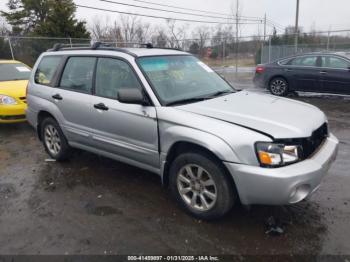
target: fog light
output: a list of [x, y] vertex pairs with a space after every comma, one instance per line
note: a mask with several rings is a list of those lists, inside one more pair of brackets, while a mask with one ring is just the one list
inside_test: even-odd
[[293, 190], [290, 194], [289, 201], [290, 204], [293, 204], [301, 201], [304, 199], [309, 195], [311, 187], [307, 184], [302, 184], [304, 185], [300, 185]]

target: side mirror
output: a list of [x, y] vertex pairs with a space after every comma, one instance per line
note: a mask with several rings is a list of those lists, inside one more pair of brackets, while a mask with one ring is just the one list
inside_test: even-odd
[[142, 91], [137, 88], [126, 88], [124, 89], [119, 89], [117, 95], [118, 93], [118, 101], [122, 103], [131, 104], [149, 105], [148, 101], [147, 100], [143, 94]]

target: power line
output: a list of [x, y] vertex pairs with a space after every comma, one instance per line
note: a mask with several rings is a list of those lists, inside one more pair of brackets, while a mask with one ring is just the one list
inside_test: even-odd
[[[186, 12], [182, 12], [178, 11], [168, 10], [156, 8], [146, 6], [142, 6], [124, 3], [108, 0], [100, 0], [100, 1], [114, 4], [119, 5], [129, 6], [133, 7], [146, 9], [151, 10], [166, 12], [180, 14], [196, 16], [210, 18], [229, 19], [233, 19], [236, 17], [234, 16], [229, 16], [225, 17], [215, 16], [206, 15], [190, 13]], [[243, 18], [239, 17], [239, 19], [247, 21], [262, 21], [262, 19], [260, 18]]]
[[284, 31], [285, 29], [286, 28], [282, 25], [278, 23], [273, 20], [269, 19], [267, 19], [268, 24], [269, 23], [278, 29], [280, 29]]
[[[172, 20], [177, 21], [192, 22], [199, 23], [218, 24], [229, 24], [236, 25], [237, 23], [228, 22], [212, 21], [195, 20], [189, 19], [185, 19], [175, 18], [160, 16], [150, 15], [135, 13], [126, 12], [114, 10], [105, 9], [101, 8], [94, 7], [82, 5], [77, 4], [76, 6], [79, 7], [84, 8], [101, 11], [116, 13], [125, 14], [129, 15], [146, 17], [159, 19]], [[252, 24], [252, 25], [261, 24], [261, 22], [253, 22], [249, 23], [245, 22], [240, 22], [237, 24], [243, 24], [247, 25]]]
[[[140, 0], [132, 0], [132, 1], [149, 4], [166, 7], [174, 8], [178, 9], [191, 11], [200, 12], [208, 14], [208, 13], [220, 15], [225, 16], [231, 16], [233, 15], [223, 13], [210, 11], [206, 10], [195, 9], [187, 8], [171, 5], [162, 4], [148, 1]], [[239, 17], [246, 18], [250, 18], [263, 19], [259, 17], [242, 16]]]

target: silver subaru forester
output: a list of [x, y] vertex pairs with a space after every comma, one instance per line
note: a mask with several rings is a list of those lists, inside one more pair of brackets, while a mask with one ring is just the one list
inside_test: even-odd
[[257, 204], [280, 205], [296, 203], [308, 197], [319, 187], [320, 183], [336, 156], [339, 141], [328, 130], [327, 120], [323, 112], [313, 106], [293, 100], [250, 92], [236, 90], [209, 67], [188, 53], [170, 49], [142, 48], [113, 48], [97, 44], [89, 48], [63, 48], [58, 45], [41, 55], [34, 66], [27, 91], [28, 110], [27, 119], [35, 129], [47, 152], [54, 159], [60, 161], [68, 158], [72, 148], [79, 148], [148, 170], [161, 176], [162, 182], [169, 187], [174, 197], [182, 207], [197, 218], [212, 219], [224, 216], [238, 200], [245, 205]]

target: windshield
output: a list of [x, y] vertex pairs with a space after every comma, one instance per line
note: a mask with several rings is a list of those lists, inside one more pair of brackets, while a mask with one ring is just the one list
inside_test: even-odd
[[25, 65], [21, 63], [0, 63], [0, 81], [4, 81], [21, 80], [28, 80], [30, 76], [31, 70], [30, 68]]
[[143, 57], [138, 59], [138, 63], [148, 78], [154, 90], [163, 104], [173, 104], [177, 102], [184, 101], [193, 102], [201, 98], [210, 98], [235, 91], [230, 85], [205, 64], [192, 56], [180, 55], [182, 56], [167, 56]]

